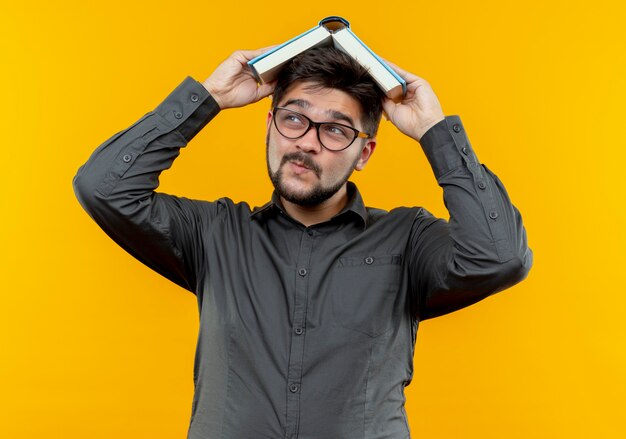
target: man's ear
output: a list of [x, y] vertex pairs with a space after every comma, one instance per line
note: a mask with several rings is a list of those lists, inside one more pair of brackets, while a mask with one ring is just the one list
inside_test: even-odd
[[374, 151], [377, 143], [375, 136], [374, 138], [366, 139], [366, 142], [361, 151], [360, 156], [355, 166], [355, 170], [360, 171], [364, 168]]
[[269, 109], [267, 117], [266, 126], [267, 131], [269, 131], [270, 127], [270, 125], [272, 118], [272, 111], [270, 110]]

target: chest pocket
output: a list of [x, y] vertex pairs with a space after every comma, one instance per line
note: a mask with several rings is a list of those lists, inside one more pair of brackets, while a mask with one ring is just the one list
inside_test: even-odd
[[337, 265], [333, 270], [332, 294], [333, 298], [333, 312], [336, 325], [366, 334], [371, 337], [375, 337], [387, 331], [391, 326], [395, 302], [399, 299], [402, 261], [401, 255], [373, 255], [340, 258]]

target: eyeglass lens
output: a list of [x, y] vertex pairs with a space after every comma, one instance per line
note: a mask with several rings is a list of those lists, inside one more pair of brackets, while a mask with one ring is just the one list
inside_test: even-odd
[[[343, 125], [329, 122], [319, 123], [318, 130], [319, 139], [326, 148], [333, 150], [340, 150], [345, 148], [351, 144], [357, 135], [354, 131]], [[298, 138], [304, 135], [309, 128], [310, 122], [308, 119], [297, 113], [284, 109], [277, 109], [275, 114], [277, 127], [280, 133], [286, 137], [291, 138]]]

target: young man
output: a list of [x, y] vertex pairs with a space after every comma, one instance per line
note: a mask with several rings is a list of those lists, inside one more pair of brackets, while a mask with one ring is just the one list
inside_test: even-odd
[[[458, 116], [446, 116], [427, 81], [397, 68], [409, 85], [405, 100], [397, 104], [385, 99], [369, 75], [349, 57], [329, 48], [311, 50], [293, 60], [281, 73], [275, 84], [258, 86], [245, 63], [264, 50], [235, 52], [201, 84], [189, 76], [153, 111], [103, 143], [79, 170], [73, 187], [83, 207], [113, 240], [148, 266], [197, 295], [200, 314], [200, 328], [194, 372], [195, 391], [188, 437], [192, 439], [301, 438], [313, 439], [410, 438], [404, 403], [404, 388], [412, 381], [412, 360], [418, 322], [462, 308], [517, 283], [526, 276], [533, 261], [521, 219], [498, 178], [478, 162]], [[247, 105], [273, 93], [272, 109], [267, 116], [267, 168], [275, 190], [270, 202], [257, 209], [223, 198], [211, 203], [156, 192], [160, 171], [169, 168], [179, 152], [220, 110]], [[348, 180], [353, 170], [362, 170], [376, 148], [375, 136], [383, 108], [396, 128], [420, 143], [444, 192], [450, 222], [435, 218], [423, 208], [398, 208], [389, 212], [366, 207], [356, 186]]]

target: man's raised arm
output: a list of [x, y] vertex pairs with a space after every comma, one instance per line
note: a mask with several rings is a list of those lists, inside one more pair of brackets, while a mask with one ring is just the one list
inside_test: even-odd
[[513, 206], [502, 183], [487, 167], [479, 163], [459, 117], [454, 115], [445, 117], [437, 98], [426, 81], [391, 64], [407, 82], [407, 95], [402, 103], [396, 104], [389, 100], [384, 103], [385, 111], [390, 119], [402, 132], [419, 141], [444, 192], [444, 202], [450, 214], [449, 222], [436, 218], [424, 209], [416, 216], [411, 233], [411, 281], [414, 294], [411, 300], [414, 314], [421, 320], [442, 315], [472, 304], [492, 294], [512, 286], [525, 278], [532, 265], [532, 253], [527, 244], [526, 234], [519, 211]]
[[153, 111], [149, 112], [129, 127], [115, 134], [96, 149], [85, 164], [81, 166], [73, 180], [74, 191], [83, 208], [112, 239], [137, 259], [179, 285], [195, 293], [197, 265], [202, 263], [201, 232], [219, 214], [220, 204], [194, 200], [155, 192], [159, 184], [159, 174], [171, 166], [182, 148], [222, 109], [255, 102], [271, 93], [273, 85], [258, 87], [247, 67], [246, 61], [268, 49], [236, 52], [221, 64], [207, 80], [201, 83], [189, 76]]

